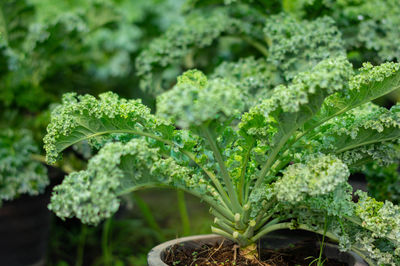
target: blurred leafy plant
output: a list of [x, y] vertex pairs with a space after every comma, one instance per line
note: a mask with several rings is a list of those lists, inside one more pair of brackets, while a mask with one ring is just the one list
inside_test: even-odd
[[28, 132], [23, 130], [19, 131], [14, 131], [10, 129], [0, 130], [0, 205], [5, 201], [9, 201], [18, 198], [21, 194], [37, 195], [43, 191], [49, 182], [46, 168], [40, 163], [32, 160], [32, 156], [39, 153], [39, 149], [35, 144], [32, 137]]
[[[44, 0], [11, 0], [0, 2], [0, 80], [0, 128], [13, 129], [6, 130], [2, 137], [10, 136], [8, 142], [16, 141], [15, 146], [21, 141], [28, 143], [26, 148], [15, 152], [14, 165], [20, 160], [20, 165], [36, 166], [37, 162], [28, 163], [31, 156], [23, 156], [31, 151], [34, 144], [29, 142], [34, 140], [41, 142], [45, 128], [49, 120], [49, 105], [60, 98], [62, 93], [74, 89], [80, 92], [90, 92], [95, 94], [112, 89], [118, 83], [120, 93], [131, 96], [137, 92], [130, 87], [138, 81], [132, 76], [133, 68], [132, 59], [149, 37], [161, 31], [168, 23], [172, 23], [173, 19], [168, 20], [168, 13], [178, 13], [172, 6], [179, 6], [180, 1], [160, 1], [138, 1], [118, 0], [114, 1], [92, 0], [88, 1]], [[82, 143], [73, 147], [85, 161], [92, 155], [92, 149]], [[158, 11], [153, 12], [155, 4], [164, 6], [164, 25], [159, 25]], [[81, 166], [78, 159], [69, 157], [68, 168], [74, 165]], [[31, 179], [35, 180], [35, 172], [32, 168], [33, 173]], [[42, 190], [41, 186], [39, 181], [37, 191]], [[35, 153], [39, 154], [43, 151], [35, 149]], [[11, 152], [6, 157], [11, 161]], [[20, 175], [25, 176], [23, 168]], [[26, 140], [22, 135], [27, 134]], [[19, 193], [17, 187], [15, 193]]]
[[360, 62], [368, 60], [375, 63], [380, 63], [386, 61], [399, 60], [400, 56], [400, 26], [400, 19], [398, 15], [400, 11], [400, 7], [397, 0], [365, 0], [361, 1], [355, 0], [343, 0], [339, 1], [331, 0], [283, 0], [283, 9], [299, 17], [315, 18], [322, 14], [331, 16], [336, 22], [338, 27], [343, 34], [347, 49], [349, 53], [349, 57]]

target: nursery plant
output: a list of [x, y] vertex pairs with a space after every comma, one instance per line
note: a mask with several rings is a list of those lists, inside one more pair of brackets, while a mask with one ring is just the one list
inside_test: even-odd
[[32, 159], [32, 156], [38, 153], [39, 149], [35, 144], [31, 133], [26, 130], [19, 130], [3, 129], [0, 133], [0, 207], [4, 201], [10, 201], [15, 199], [24, 194], [35, 195], [42, 193], [49, 182], [47, 175], [47, 169], [40, 163]]
[[256, 243], [263, 236], [278, 229], [300, 229], [322, 234], [331, 240], [339, 243], [341, 250], [353, 250], [371, 265], [398, 265], [400, 261], [400, 208], [390, 202], [380, 202], [358, 190], [358, 202], [352, 201], [352, 189], [347, 180], [350, 173], [370, 162], [383, 165], [395, 163], [398, 159], [398, 139], [400, 135], [400, 106], [396, 105], [389, 109], [375, 105], [371, 101], [400, 87], [400, 64], [386, 63], [375, 67], [367, 63], [355, 73], [351, 64], [342, 55], [322, 60], [314, 66], [295, 75], [287, 85], [279, 85], [273, 88], [258, 86], [257, 98], [252, 86], [230, 76], [206, 77], [200, 70], [190, 70], [181, 75], [172, 89], [158, 96], [155, 114], [139, 100], [126, 100], [111, 92], [102, 94], [98, 98], [88, 95], [64, 94], [63, 103], [54, 109], [44, 142], [48, 163], [54, 163], [66, 148], [86, 139], [100, 151], [89, 162], [86, 170], [71, 173], [54, 190], [50, 207], [60, 218], [78, 217], [83, 223], [97, 224], [117, 211], [121, 196], [136, 190], [154, 187], [169, 187], [181, 189], [198, 197], [209, 205], [211, 214], [216, 216], [211, 231], [239, 243], [241, 254], [253, 259], [257, 256]]
[[[0, 169], [0, 213], [2, 224], [2, 240], [0, 244], [3, 248], [0, 254], [0, 259], [4, 265], [24, 265], [38, 262], [8, 262], [9, 257], [26, 257], [41, 245], [37, 237], [42, 231], [46, 231], [44, 238], [48, 238], [47, 230], [50, 222], [37, 221], [37, 217], [48, 219], [50, 213], [46, 210], [48, 193], [41, 195], [49, 184], [53, 184], [63, 177], [62, 172], [50, 167], [47, 174], [43, 153], [42, 142], [45, 126], [49, 123], [49, 108], [52, 102], [59, 101], [63, 93], [73, 90], [82, 93], [97, 94], [118, 87], [118, 93], [130, 97], [137, 95], [139, 90], [131, 90], [130, 85], [139, 82], [132, 74], [134, 68], [133, 59], [151, 37], [163, 31], [166, 26], [179, 17], [175, 13], [181, 1], [158, 0], [152, 1], [110, 1], [106, 0], [82, 1], [57, 0], [53, 1], [39, 0], [10, 0], [0, 2]], [[64, 161], [56, 167], [67, 173], [72, 169], [81, 169], [92, 153], [87, 144], [82, 143], [73, 147]], [[18, 199], [23, 193], [38, 197], [25, 197]], [[38, 211], [35, 204], [43, 206], [44, 211]], [[4, 235], [12, 235], [12, 241]], [[68, 244], [76, 248], [71, 240]], [[160, 14], [161, 9], [163, 17], [161, 22]], [[56, 253], [53, 248], [49, 253]], [[24, 256], [17, 256], [19, 251]], [[42, 246], [47, 247], [47, 241]], [[27, 246], [31, 245], [28, 253]], [[154, 5], [160, 8], [155, 10]], [[36, 227], [40, 224], [40, 230]]]

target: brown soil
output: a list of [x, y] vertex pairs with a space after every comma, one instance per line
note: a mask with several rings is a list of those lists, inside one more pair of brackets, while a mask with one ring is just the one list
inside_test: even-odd
[[[238, 246], [230, 242], [212, 246], [208, 245], [204, 245], [199, 249], [186, 248], [180, 245], [175, 245], [168, 250], [164, 260], [167, 265], [174, 266], [240, 266], [244, 265], [249, 266], [315, 266], [316, 263], [310, 264], [313, 260], [319, 256], [319, 250], [314, 248], [316, 246], [311, 243], [305, 243], [287, 249], [277, 250], [265, 249], [261, 250], [260, 260], [255, 261], [251, 261], [239, 255]], [[347, 266], [347, 264], [327, 258], [323, 265], [326, 266]]]

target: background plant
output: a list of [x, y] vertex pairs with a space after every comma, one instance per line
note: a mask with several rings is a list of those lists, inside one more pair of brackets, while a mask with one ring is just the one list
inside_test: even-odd
[[[133, 88], [139, 81], [134, 74], [135, 70], [133, 59], [152, 37], [165, 30], [168, 25], [180, 20], [178, 12], [181, 1], [62, 1], [22, 0], [24, 1], [3, 1], [0, 5], [0, 110], [0, 128], [2, 132], [0, 139], [1, 152], [0, 173], [1, 179], [0, 183], [2, 200], [11, 200], [22, 193], [36, 195], [44, 190], [49, 183], [46, 170], [40, 163], [44, 162], [42, 146], [42, 138], [49, 120], [49, 108], [52, 103], [60, 100], [62, 93], [69, 91], [88, 92], [96, 94], [106, 90], [113, 90], [128, 97], [146, 96], [140, 91]], [[96, 151], [84, 143], [70, 149], [64, 160], [57, 165], [64, 171], [85, 167], [85, 162]], [[50, 167], [50, 176], [54, 176], [54, 169]], [[66, 245], [74, 245], [71, 241]], [[59, 225], [58, 230], [63, 231]], [[57, 253], [51, 249], [52, 254]]]
[[9, 201], [17, 198], [22, 194], [37, 195], [43, 192], [49, 181], [47, 177], [47, 169], [41, 164], [32, 160], [32, 155], [36, 154], [39, 149], [34, 143], [33, 139], [30, 133], [26, 131], [14, 131], [10, 129], [5, 129], [0, 132], [0, 207], [4, 201]]

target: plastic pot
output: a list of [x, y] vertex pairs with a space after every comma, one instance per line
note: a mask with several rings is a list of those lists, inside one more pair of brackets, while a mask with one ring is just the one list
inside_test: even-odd
[[49, 201], [49, 193], [33, 197], [29, 196], [23, 196], [16, 200], [4, 203], [0, 210], [0, 259], [1, 265], [13, 266], [32, 265], [44, 265], [44, 261], [46, 253], [50, 223], [50, 214], [47, 209], [47, 205]]
[[[219, 244], [223, 241], [228, 241], [222, 237], [214, 234], [207, 235], [202, 235], [180, 238], [165, 242], [153, 248], [148, 254], [148, 266], [169, 266], [163, 262], [167, 250], [176, 245], [193, 249], [200, 248], [203, 244], [212, 245]], [[287, 247], [292, 244], [296, 244], [305, 240], [309, 240], [312, 234], [302, 231], [297, 231], [281, 230], [269, 235], [262, 239], [261, 246], [265, 247], [278, 249]], [[324, 256], [331, 259], [335, 259], [341, 262], [346, 263], [351, 266], [368, 266], [368, 264], [359, 256], [352, 252], [340, 252], [337, 245], [326, 243], [324, 250]], [[318, 242], [315, 242], [315, 248], [319, 248]]]
[[50, 198], [52, 187], [61, 182], [64, 173], [55, 168], [49, 167], [48, 175], [51, 183], [43, 194], [36, 196], [22, 195], [16, 200], [3, 202], [3, 204], [0, 208], [0, 265], [15, 266], [41, 266], [45, 264], [49, 236], [51, 212], [47, 208]]

